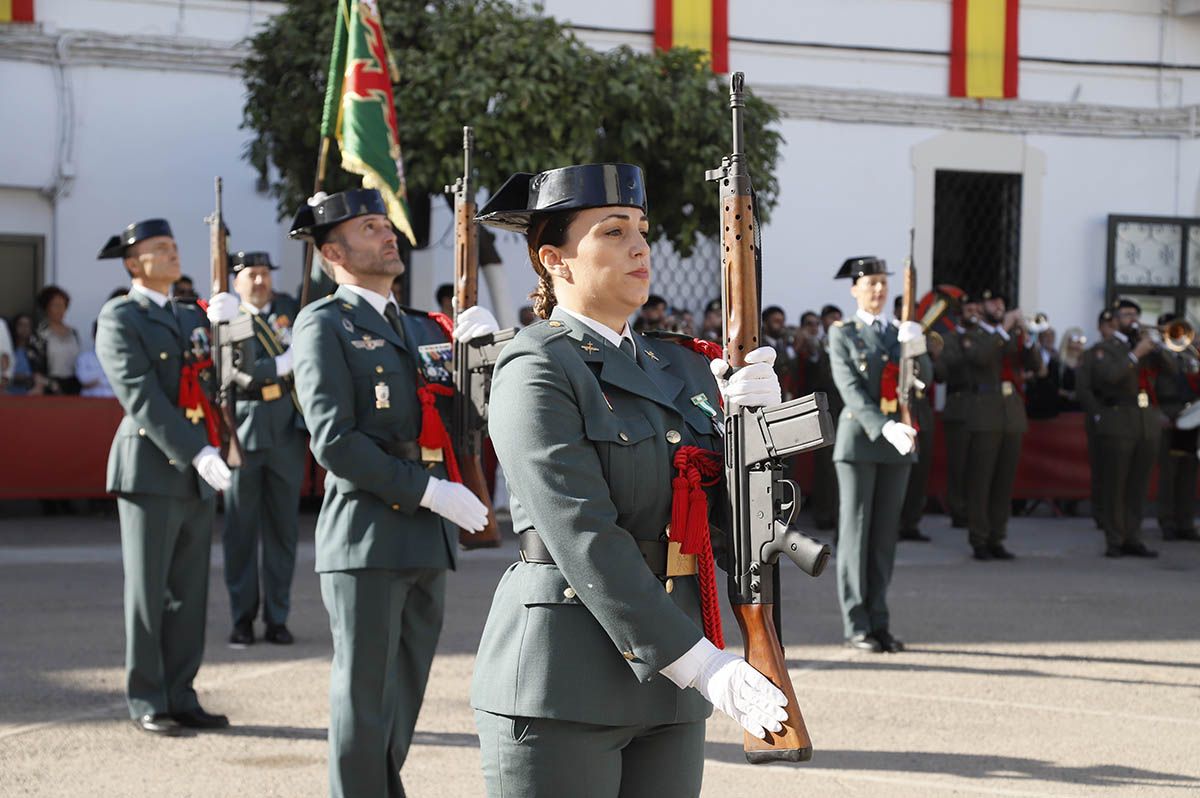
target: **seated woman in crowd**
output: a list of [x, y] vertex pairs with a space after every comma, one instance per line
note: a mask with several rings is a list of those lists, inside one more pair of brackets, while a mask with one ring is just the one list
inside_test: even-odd
[[76, 395], [80, 393], [81, 386], [75, 375], [75, 362], [82, 349], [79, 336], [75, 329], [65, 324], [64, 320], [70, 301], [69, 295], [62, 289], [52, 284], [42, 289], [37, 296], [37, 304], [44, 318], [29, 345], [35, 371], [46, 377], [46, 394]]

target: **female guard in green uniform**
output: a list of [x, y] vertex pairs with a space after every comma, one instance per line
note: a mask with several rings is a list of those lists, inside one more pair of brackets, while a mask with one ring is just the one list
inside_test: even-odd
[[540, 321], [523, 330], [504, 351], [495, 369], [488, 426], [510, 487], [514, 529], [520, 535], [521, 561], [508, 568], [497, 589], [477, 657], [472, 692], [488, 796], [696, 797], [700, 791], [705, 720], [713, 703], [759, 737], [786, 718], [783, 694], [739, 656], [722, 650], [711, 553], [671, 557], [678, 531], [667, 532], [674, 500], [720, 506], [719, 401], [768, 406], [781, 400], [771, 349], [756, 350], [726, 384], [712, 377], [727, 367], [691, 351], [692, 338], [672, 343], [631, 333], [626, 320], [647, 299], [651, 277], [642, 170], [625, 164], [594, 164], [512, 176], [480, 212], [481, 223], [525, 233], [539, 285], [532, 297]]
[[904, 645], [890, 633], [886, 595], [893, 567], [899, 522], [913, 456], [916, 428], [900, 422], [895, 377], [889, 370], [899, 364], [900, 344], [923, 335], [919, 324], [910, 321], [894, 326], [883, 316], [888, 292], [886, 262], [873, 256], [848, 259], [835, 277], [850, 279], [858, 308], [852, 319], [837, 323], [828, 331], [832, 376], [845, 406], [839, 419], [833, 457], [839, 485], [839, 514], [837, 580], [847, 646], [876, 653], [901, 651]]

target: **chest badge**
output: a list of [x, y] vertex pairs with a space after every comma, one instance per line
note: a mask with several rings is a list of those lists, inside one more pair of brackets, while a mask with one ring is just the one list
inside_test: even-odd
[[361, 340], [352, 340], [351, 345], [356, 348], [368, 351], [372, 351], [385, 345], [386, 341], [383, 339], [377, 339], [365, 334]]
[[690, 398], [691, 403], [703, 412], [708, 418], [713, 419], [717, 417], [717, 411], [710, 403], [706, 394], [700, 393]]
[[648, 357], [657, 362], [659, 358], [655, 353], [648, 349], [642, 349]]
[[351, 321], [346, 318], [342, 318], [342, 324], [344, 328], [347, 332], [354, 333], [354, 327]]
[[580, 346], [582, 350], [591, 354], [599, 351], [599, 347], [594, 346], [590, 341]]
[[386, 383], [381, 381], [375, 384], [374, 388], [375, 394], [375, 406], [377, 410], [390, 409], [390, 388]]

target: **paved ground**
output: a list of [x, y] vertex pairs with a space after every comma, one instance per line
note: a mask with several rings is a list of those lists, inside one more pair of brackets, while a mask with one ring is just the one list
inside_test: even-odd
[[[743, 762], [739, 730], [718, 717], [709, 724], [704, 795], [907, 796], [978, 795], [1027, 796], [1187, 795], [1200, 793], [1200, 544], [1161, 544], [1165, 557], [1151, 562], [1100, 558], [1100, 535], [1082, 520], [1021, 519], [1013, 523], [1011, 546], [1022, 558], [1013, 564], [968, 561], [962, 535], [936, 516], [925, 525], [933, 544], [902, 544], [893, 590], [893, 626], [913, 650], [894, 657], [851, 653], [842, 648], [832, 573], [814, 582], [793, 569], [785, 576], [785, 638], [792, 675], [816, 748], [815, 760], [803, 766], [751, 767]], [[109, 519], [0, 518], [0, 796], [324, 796], [329, 636], [312, 564], [310, 515], [294, 596], [294, 648], [257, 645], [243, 652], [226, 648], [227, 601], [217, 567], [213, 572], [207, 658], [196, 685], [207, 708], [230, 714], [235, 726], [224, 733], [163, 741], [133, 730], [122, 702], [121, 574], [116, 521]], [[511, 556], [511, 549], [466, 555], [451, 580], [446, 628], [405, 778], [411, 796], [481, 796], [477, 743], [465, 698], [475, 647], [494, 584]]]

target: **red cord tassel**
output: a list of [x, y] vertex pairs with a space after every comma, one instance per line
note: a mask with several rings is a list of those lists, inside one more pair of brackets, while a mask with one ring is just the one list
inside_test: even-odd
[[716, 584], [715, 567], [708, 521], [708, 505], [704, 487], [716, 484], [721, 474], [721, 460], [716, 453], [694, 446], [682, 446], [676, 452], [673, 464], [678, 473], [672, 482], [672, 508], [670, 540], [680, 544], [680, 553], [697, 555], [702, 615], [705, 636], [716, 646], [723, 649], [724, 644]]
[[436, 407], [436, 400], [438, 396], [448, 397], [454, 395], [454, 389], [448, 386], [430, 383], [417, 388], [417, 394], [422, 406], [422, 422], [418, 442], [422, 448], [442, 450], [448, 476], [451, 481], [461, 483], [462, 479], [457, 462], [450, 436]]
[[177, 406], [188, 412], [190, 419], [194, 413], [201, 413], [205, 423], [208, 440], [211, 445], [219, 447], [220, 441], [216, 413], [200, 383], [200, 375], [204, 370], [212, 368], [213, 364], [210, 357], [199, 361], [184, 364], [181, 370]]

